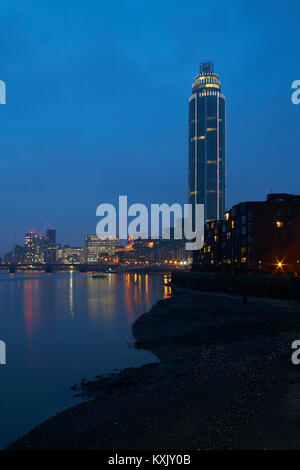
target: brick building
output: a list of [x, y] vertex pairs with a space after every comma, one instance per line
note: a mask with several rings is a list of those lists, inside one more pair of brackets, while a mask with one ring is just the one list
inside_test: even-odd
[[236, 268], [248, 271], [274, 272], [278, 271], [300, 273], [300, 196], [285, 194], [269, 194], [266, 201], [239, 203], [226, 212], [223, 221], [211, 221], [206, 224], [204, 237], [205, 241], [203, 248], [198, 252], [195, 258], [195, 265], [214, 268], [217, 266], [230, 269]]

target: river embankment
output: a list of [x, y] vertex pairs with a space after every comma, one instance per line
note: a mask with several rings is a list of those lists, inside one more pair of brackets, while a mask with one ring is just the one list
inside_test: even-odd
[[294, 301], [252, 297], [248, 297], [248, 303], [244, 305], [240, 296], [221, 293], [201, 292], [188, 289], [178, 289], [171, 298], [159, 301], [150, 311], [137, 319], [133, 326], [136, 347], [150, 350], [158, 357], [158, 362], [138, 368], [131, 368], [81, 384], [77, 391], [88, 400], [46, 421], [8, 447], [11, 449], [166, 449], [170, 450], [215, 449], [298, 449], [300, 445], [300, 366], [291, 364], [292, 342], [300, 338], [300, 305]]

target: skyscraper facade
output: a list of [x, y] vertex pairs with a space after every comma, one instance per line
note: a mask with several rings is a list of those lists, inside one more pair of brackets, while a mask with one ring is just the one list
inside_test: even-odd
[[221, 91], [221, 85], [218, 75], [214, 73], [213, 62], [203, 62], [200, 66], [200, 73], [195, 78], [192, 87], [192, 94], [189, 100], [189, 203], [193, 205], [198, 204], [204, 204], [204, 213], [205, 221], [214, 220], [221, 220], [224, 218], [225, 206], [225, 98]]
[[44, 261], [47, 263], [55, 263], [57, 258], [58, 246], [56, 243], [56, 230], [54, 229], [47, 229], [45, 238], [44, 239]]
[[56, 241], [56, 229], [52, 229], [54, 228], [50, 229], [47, 229], [46, 233], [46, 237], [45, 237], [47, 242], [51, 243], [55, 243]]
[[35, 231], [32, 231], [25, 234], [25, 250], [26, 248], [25, 261], [28, 263], [42, 263], [44, 260], [44, 239], [42, 235], [38, 235]]

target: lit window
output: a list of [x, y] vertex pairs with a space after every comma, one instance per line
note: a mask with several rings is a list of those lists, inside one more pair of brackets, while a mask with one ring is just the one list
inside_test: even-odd
[[211, 87], [219, 89], [221, 87], [219, 85], [213, 84], [206, 84], [205, 87]]
[[201, 140], [205, 139], [205, 136], [197, 136], [199, 137], [196, 136], [190, 139], [191, 143], [193, 141]]

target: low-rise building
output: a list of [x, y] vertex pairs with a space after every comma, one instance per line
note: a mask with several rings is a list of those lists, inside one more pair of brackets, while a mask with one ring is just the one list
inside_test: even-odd
[[85, 249], [82, 247], [74, 247], [67, 245], [66, 244], [63, 248], [59, 248], [58, 251], [58, 262], [59, 262], [63, 264], [84, 264], [85, 262]]
[[220, 221], [210, 221], [206, 223], [204, 235], [204, 247], [195, 255], [195, 265], [207, 267], [226, 266], [232, 268], [241, 268], [252, 271], [274, 272], [279, 271], [300, 273], [300, 196], [285, 194], [269, 194], [266, 201], [248, 202], [239, 203], [226, 212], [224, 220]]
[[115, 256], [117, 248], [120, 246], [120, 241], [118, 237], [107, 235], [100, 236], [92, 234], [88, 234], [86, 237], [85, 253], [86, 257], [86, 263], [91, 264], [97, 263], [111, 259]]

